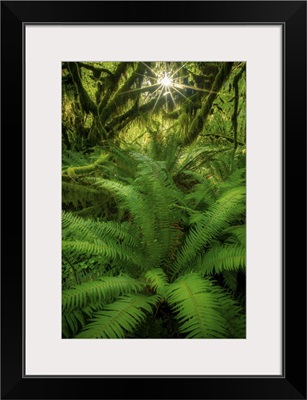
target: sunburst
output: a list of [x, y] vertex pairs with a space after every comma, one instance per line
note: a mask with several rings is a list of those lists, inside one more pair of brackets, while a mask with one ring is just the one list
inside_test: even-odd
[[[140, 91], [142, 98], [142, 104], [144, 104], [149, 100], [155, 99], [155, 101], [151, 113], [155, 110], [160, 99], [164, 96], [166, 111], [168, 108], [169, 99], [173, 103], [175, 110], [178, 110], [178, 106], [175, 99], [175, 94], [177, 94], [183, 98], [193, 104], [192, 100], [184, 94], [187, 89], [194, 91], [199, 91], [209, 93], [213, 93], [213, 91], [186, 84], [182, 80], [189, 75], [181, 76], [183, 75], [178, 73], [187, 66], [188, 62], [184, 63], [178, 68], [172, 71], [172, 64], [167, 62], [159, 63], [155, 63], [155, 67], [151, 68], [147, 63], [143, 62], [144, 65], [150, 73], [150, 76], [145, 74], [137, 74], [144, 77], [142, 85], [140, 88], [132, 89], [121, 94]], [[187, 72], [189, 74], [188, 69]]]

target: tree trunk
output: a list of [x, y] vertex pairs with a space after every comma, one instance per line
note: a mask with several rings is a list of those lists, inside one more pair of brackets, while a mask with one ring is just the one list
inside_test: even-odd
[[233, 139], [234, 146], [234, 150], [236, 150], [238, 144], [237, 139], [237, 131], [238, 121], [237, 123], [238, 115], [239, 91], [238, 84], [238, 83], [242, 75], [245, 70], [245, 64], [243, 67], [234, 78], [233, 82], [234, 92], [235, 92], [234, 97], [234, 109], [232, 117], [233, 132], [233, 136], [234, 140]]
[[212, 107], [212, 105], [218, 94], [223, 84], [230, 74], [233, 63], [231, 62], [224, 62], [222, 66], [216, 77], [212, 86], [211, 91], [205, 101], [200, 110], [198, 110], [196, 115], [191, 124], [187, 135], [184, 140], [184, 145], [188, 145], [195, 141], [200, 133], [201, 133], [206, 122], [208, 116]]

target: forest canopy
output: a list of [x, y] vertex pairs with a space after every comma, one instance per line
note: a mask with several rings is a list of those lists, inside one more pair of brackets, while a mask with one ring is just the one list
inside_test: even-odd
[[62, 62], [62, 333], [65, 338], [245, 338], [246, 226], [246, 181], [246, 64], [242, 62]]

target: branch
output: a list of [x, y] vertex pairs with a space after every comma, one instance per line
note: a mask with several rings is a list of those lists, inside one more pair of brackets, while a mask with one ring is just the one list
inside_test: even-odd
[[97, 114], [97, 109], [95, 104], [91, 99], [87, 92], [84, 88], [82, 82], [78, 65], [76, 62], [68, 62], [67, 65], [69, 71], [72, 77], [72, 79], [76, 87], [79, 97], [80, 102], [83, 109], [88, 115], [89, 111], [95, 115]]
[[100, 115], [107, 105], [108, 102], [111, 96], [117, 88], [119, 80], [121, 76], [126, 70], [128, 66], [128, 62], [123, 62], [119, 63], [115, 72], [113, 76], [112, 75], [111, 83], [104, 97], [100, 103], [98, 109], [98, 114]]
[[77, 64], [81, 67], [88, 69], [92, 71], [96, 79], [97, 77], [97, 80], [102, 72], [103, 72], [111, 76], [112, 77], [114, 77], [114, 75], [112, 72], [105, 68], [100, 67], [96, 67], [92, 65], [87, 64], [82, 62], [80, 62]]
[[184, 145], [188, 145], [192, 143], [202, 131], [205, 124], [213, 103], [217, 96], [219, 91], [221, 88], [224, 82], [229, 75], [232, 67], [233, 62], [224, 62], [222, 66], [215, 79], [210, 93], [206, 98], [205, 102], [201, 108], [197, 113], [191, 124], [190, 128], [186, 137], [184, 141]]
[[[229, 137], [221, 135], [215, 134], [205, 134], [200, 136], [205, 137], [211, 136], [217, 138], [221, 138], [226, 140], [232, 143], [234, 143], [234, 138]], [[237, 144], [244, 146], [244, 143], [240, 142], [237, 141]]]
[[133, 91], [129, 92], [129, 90], [133, 84], [144, 72], [146, 67], [141, 63], [139, 63], [137, 68], [127, 80], [120, 89], [115, 95], [113, 99], [101, 111], [100, 118], [103, 126], [109, 118], [111, 114], [115, 111], [119, 104], [123, 105], [126, 101], [138, 95], [138, 91]]
[[239, 92], [238, 83], [243, 74], [245, 70], [245, 63], [244, 65], [235, 77], [234, 76], [233, 85], [235, 94], [234, 97], [234, 109], [233, 114], [231, 119], [233, 127], [234, 133], [234, 139], [233, 141], [234, 145], [234, 149], [236, 149], [238, 144], [237, 139], [237, 122], [238, 114]]
[[143, 113], [150, 112], [153, 108], [154, 106], [158, 107], [164, 103], [165, 99], [162, 97], [157, 101], [155, 98], [153, 99], [147, 103], [139, 107], [134, 107], [129, 110], [125, 113], [119, 116], [112, 121], [112, 123], [107, 126], [107, 130], [109, 133], [109, 138], [111, 138], [115, 136], [115, 128], [119, 126], [120, 126], [120, 130], [134, 119]]

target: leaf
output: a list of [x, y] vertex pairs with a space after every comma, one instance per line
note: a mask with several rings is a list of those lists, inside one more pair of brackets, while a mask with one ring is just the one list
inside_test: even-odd
[[182, 269], [192, 264], [200, 250], [211, 243], [228, 225], [232, 220], [242, 214], [245, 209], [244, 201], [245, 199], [245, 187], [239, 187], [226, 191], [205, 213], [194, 213], [191, 219], [192, 226], [178, 254], [177, 258], [172, 267], [174, 275]]
[[151, 287], [156, 291], [156, 293], [162, 295], [160, 296], [164, 296], [168, 285], [168, 282], [167, 277], [164, 271], [160, 268], [156, 268], [151, 270], [146, 273], [145, 278], [148, 282]]
[[119, 299], [119, 300], [107, 306], [101, 311], [94, 314], [93, 322], [89, 323], [79, 335], [77, 335], [77, 338], [124, 338], [127, 333], [132, 333], [136, 328], [146, 317], [146, 312], [152, 313], [152, 306], [155, 305], [159, 298], [159, 296], [130, 295]]
[[176, 317], [180, 324], [179, 329], [181, 333], [185, 334], [187, 338], [218, 338], [223, 337], [227, 334], [226, 321], [223, 316], [219, 313], [220, 303], [220, 297], [216, 292], [212, 291], [211, 283], [209, 280], [203, 279], [197, 274], [192, 273], [183, 276], [169, 286], [167, 294], [167, 300], [170, 305], [176, 314]]
[[143, 289], [141, 282], [128, 276], [116, 276], [114, 277], [105, 277], [98, 281], [85, 282], [70, 289], [64, 290], [62, 294], [62, 306], [64, 311], [68, 311], [77, 308], [84, 308], [90, 303], [103, 301], [107, 303], [110, 299], [119, 297], [120, 295], [137, 292]]
[[214, 270], [214, 272], [218, 273], [225, 270], [237, 270], [242, 267], [246, 267], [246, 250], [245, 246], [239, 245], [227, 245], [225, 246], [221, 245], [214, 247], [210, 250], [202, 257], [201, 261], [198, 266], [197, 270], [201, 272], [207, 274], [211, 274]]

